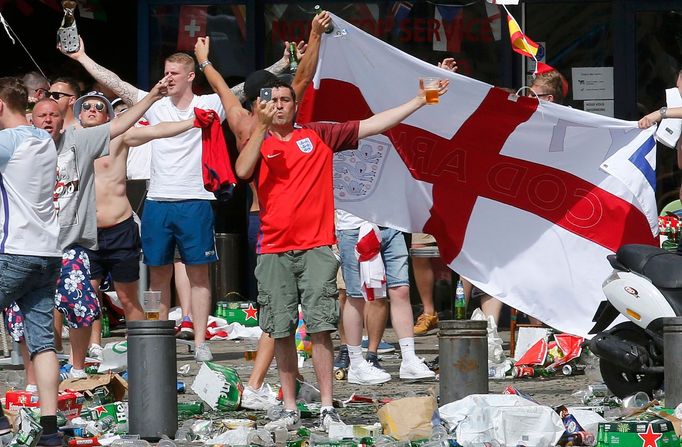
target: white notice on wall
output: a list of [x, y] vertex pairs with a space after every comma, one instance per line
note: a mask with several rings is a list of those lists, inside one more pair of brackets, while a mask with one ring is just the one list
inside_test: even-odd
[[585, 100], [584, 103], [584, 110], [590, 112], [610, 117], [614, 117], [614, 100]]
[[613, 74], [613, 67], [579, 67], [577, 68], [572, 68], [572, 80], [573, 100], [579, 100], [610, 99], [614, 99]]

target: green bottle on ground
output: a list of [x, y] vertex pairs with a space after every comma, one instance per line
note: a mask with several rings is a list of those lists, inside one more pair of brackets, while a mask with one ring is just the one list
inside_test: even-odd
[[101, 336], [104, 338], [109, 337], [111, 336], [110, 327], [110, 323], [109, 318], [108, 311], [106, 307], [102, 307], [101, 324]]

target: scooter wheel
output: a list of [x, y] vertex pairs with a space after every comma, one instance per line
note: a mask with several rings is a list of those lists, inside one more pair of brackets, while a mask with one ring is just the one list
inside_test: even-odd
[[[647, 393], [651, 398], [654, 391], [661, 388], [664, 378], [663, 374], [645, 373], [639, 373], [627, 370], [613, 363], [600, 359], [600, 371], [604, 382], [612, 393], [618, 397], [623, 398], [641, 391]], [[618, 325], [612, 329], [612, 334], [624, 340], [644, 346], [649, 345], [649, 339], [642, 329], [630, 322], [626, 322]]]

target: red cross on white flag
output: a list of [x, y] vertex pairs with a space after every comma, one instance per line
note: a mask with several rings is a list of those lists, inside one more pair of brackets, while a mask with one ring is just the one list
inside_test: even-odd
[[[655, 186], [655, 147], [652, 130], [640, 131], [637, 124], [591, 114], [531, 98], [510, 98], [508, 92], [439, 68], [412, 57], [376, 39], [334, 16], [335, 32], [323, 38], [318, 71], [299, 111], [299, 121], [343, 121], [363, 118], [406, 102], [417, 93], [419, 76], [434, 76], [450, 79], [449, 91], [437, 105], [425, 106], [387, 133], [361, 141], [358, 150], [337, 153], [335, 157], [335, 206], [375, 223], [404, 231], [432, 233], [437, 239], [441, 255], [448, 265], [488, 293], [558, 329], [584, 337], [591, 326], [591, 318], [603, 297], [601, 284], [611, 269], [605, 257], [626, 243], [653, 243], [657, 223], [652, 191]], [[610, 164], [613, 155], [628, 152]], [[607, 164], [619, 171], [606, 173]]]

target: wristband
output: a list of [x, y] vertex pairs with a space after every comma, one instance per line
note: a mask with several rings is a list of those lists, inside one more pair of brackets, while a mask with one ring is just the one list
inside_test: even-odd
[[199, 66], [200, 71], [202, 71], [203, 72], [206, 66], [211, 65], [211, 62], [208, 60], [205, 61], [200, 63]]

